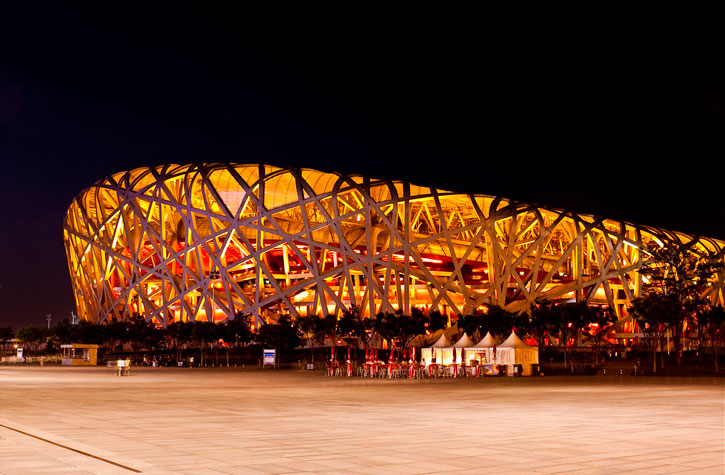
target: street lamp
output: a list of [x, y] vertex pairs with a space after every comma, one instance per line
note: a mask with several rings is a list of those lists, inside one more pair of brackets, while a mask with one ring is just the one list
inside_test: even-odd
[[215, 290], [214, 281], [218, 280], [220, 277], [220, 272], [217, 270], [213, 270], [215, 271], [210, 271], [209, 275], [212, 287], [212, 322], [214, 322], [215, 318]]

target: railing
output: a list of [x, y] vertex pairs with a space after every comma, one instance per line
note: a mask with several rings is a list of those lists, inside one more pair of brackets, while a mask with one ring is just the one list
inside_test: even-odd
[[497, 376], [501, 374], [496, 365], [444, 365], [430, 364], [426, 366], [416, 363], [398, 363], [368, 362], [361, 365], [356, 365], [352, 363], [328, 362], [325, 371], [326, 376], [355, 376], [363, 378], [396, 379], [426, 379], [449, 378], [480, 378], [488, 376]]

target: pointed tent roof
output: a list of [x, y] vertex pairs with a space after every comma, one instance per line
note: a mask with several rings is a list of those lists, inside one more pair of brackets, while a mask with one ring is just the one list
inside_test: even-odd
[[471, 347], [474, 345], [474, 341], [471, 340], [465, 332], [462, 337], [453, 345], [453, 347], [458, 348], [462, 348]]
[[503, 342], [497, 347], [502, 348], [523, 348], [536, 349], [536, 347], [529, 345], [524, 342], [512, 331], [511, 335]]
[[446, 348], [451, 347], [451, 341], [446, 337], [445, 333], [442, 333], [439, 339], [434, 343], [427, 348]]
[[491, 348], [495, 346], [496, 346], [496, 341], [494, 337], [488, 332], [482, 340], [477, 343], [474, 347], [475, 348]]

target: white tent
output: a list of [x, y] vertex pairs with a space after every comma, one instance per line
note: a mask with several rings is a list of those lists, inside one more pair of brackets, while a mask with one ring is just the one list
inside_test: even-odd
[[473, 346], [474, 346], [475, 342], [470, 339], [467, 334], [464, 333], [462, 337], [453, 345], [453, 347], [458, 348], [467, 348]]
[[532, 364], [539, 364], [538, 353], [538, 347], [525, 344], [513, 331], [510, 336], [503, 342], [497, 346], [496, 364], [504, 365], [508, 365], [507, 372], [509, 375], [513, 375], [513, 365], [522, 365], [522, 375], [532, 375]]
[[497, 344], [496, 339], [488, 332], [481, 341], [479, 341], [475, 346], [474, 344], [474, 348], [491, 348]]
[[435, 356], [436, 363], [441, 364], [452, 364], [452, 342], [446, 337], [445, 333], [441, 333], [440, 338], [430, 346], [421, 349], [421, 359], [426, 361], [426, 365], [431, 363]]
[[473, 359], [478, 360], [480, 364], [495, 364], [494, 352], [493, 349], [497, 343], [493, 336], [488, 332], [483, 339], [476, 344], [466, 349], [466, 359], [469, 360]]
[[[468, 348], [473, 346], [475, 342], [470, 339], [465, 332], [452, 347], [459, 349], [456, 353], [455, 364], [464, 364], [463, 358], [464, 348]], [[472, 353], [465, 351], [465, 358], [470, 361]], [[452, 357], [452, 351], [451, 353], [451, 359]]]

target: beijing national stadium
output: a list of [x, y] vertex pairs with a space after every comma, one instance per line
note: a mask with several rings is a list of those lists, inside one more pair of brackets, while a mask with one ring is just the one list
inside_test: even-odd
[[[273, 321], [280, 315], [337, 315], [354, 304], [365, 318], [381, 312], [439, 311], [450, 316], [464, 315], [490, 303], [515, 311], [526, 310], [537, 298], [611, 306], [623, 320], [633, 299], [641, 295], [643, 276], [637, 271], [647, 257], [646, 245], [694, 242], [691, 251], [723, 260], [725, 242], [491, 196], [445, 191], [400, 181], [257, 164], [219, 164], [215, 163], [141, 168], [108, 176], [81, 192], [71, 204], [64, 219], [64, 241], [79, 317], [94, 323], [123, 320], [136, 313], [162, 327], [176, 321], [221, 321], [240, 312], [252, 315], [256, 324]], [[721, 273], [702, 295], [722, 307], [725, 276]]]

